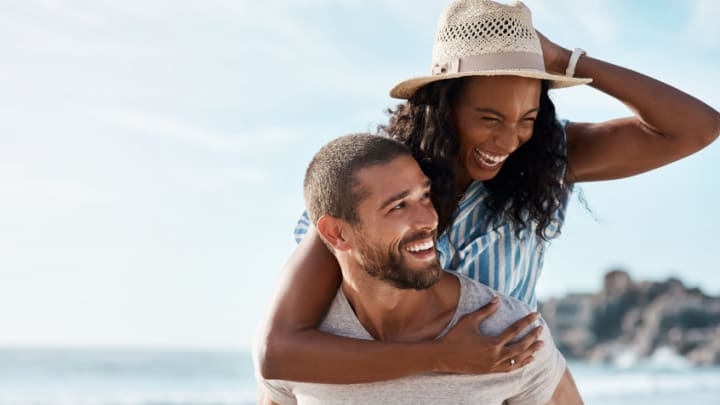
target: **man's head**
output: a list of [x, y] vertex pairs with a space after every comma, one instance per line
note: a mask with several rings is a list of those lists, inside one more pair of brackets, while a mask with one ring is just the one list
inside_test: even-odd
[[343, 263], [356, 264], [373, 277], [387, 281], [397, 288], [425, 289], [434, 284], [442, 274], [435, 251], [437, 216], [430, 199], [430, 182], [405, 146], [389, 138], [364, 134], [357, 134], [339, 138], [330, 142], [317, 153], [307, 170], [304, 185], [306, 203], [309, 215], [323, 239]]

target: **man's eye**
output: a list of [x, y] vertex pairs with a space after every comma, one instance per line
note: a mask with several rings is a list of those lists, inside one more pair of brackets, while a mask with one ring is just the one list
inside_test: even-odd
[[483, 116], [482, 119], [486, 121], [493, 122], [499, 122], [499, 119], [494, 117], [487, 116]]
[[423, 194], [423, 199], [430, 199], [432, 195], [430, 191], [428, 191]]
[[391, 211], [393, 211], [405, 208], [406, 205], [405, 202], [401, 202], [396, 205], [392, 207]]

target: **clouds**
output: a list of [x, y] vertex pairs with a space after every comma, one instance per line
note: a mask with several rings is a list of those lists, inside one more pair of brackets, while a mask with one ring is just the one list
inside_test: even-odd
[[116, 128], [118, 133], [130, 132], [144, 136], [153, 136], [185, 143], [215, 152], [250, 156], [259, 153], [267, 152], [280, 145], [290, 146], [298, 141], [301, 137], [297, 131], [286, 128], [276, 127], [268, 127], [260, 128], [248, 133], [232, 133], [204, 128], [176, 118], [140, 111], [99, 111], [96, 116], [103, 122]]
[[586, 38], [594, 44], [603, 45], [611, 44], [617, 40], [623, 23], [618, 18], [616, 3], [605, 0], [586, 0], [582, 1], [566, 0], [545, 1], [541, 0], [530, 0], [525, 2], [533, 13], [533, 21], [539, 30], [546, 33], [555, 32], [569, 39]]
[[720, 25], [718, 22], [720, 19], [720, 2], [713, 0], [696, 0], [687, 3], [690, 9], [690, 18], [687, 26], [686, 37], [688, 42], [706, 47], [717, 56], [720, 56]]
[[[395, 102], [386, 93], [398, 80], [427, 72], [435, 24], [447, 0], [293, 0], [125, 1], [105, 0], [31, 1], [11, 0], [0, 3], [0, 64], [0, 107], [5, 113], [0, 123], [0, 223], [0, 246], [14, 246], [19, 253], [0, 255], [0, 272], [27, 275], [56, 274], [37, 300], [40, 308], [74, 293], [112, 310], [113, 320], [86, 305], [66, 304], [76, 319], [97, 321], [99, 330], [118, 331], [125, 325], [139, 328], [125, 337], [139, 343], [155, 334], [150, 325], [163, 324], [166, 336], [183, 334], [183, 325], [169, 313], [171, 308], [182, 308], [182, 323], [212, 319], [223, 310], [234, 315], [207, 324], [213, 335], [196, 336], [195, 344], [219, 341], [237, 343], [224, 334], [238, 318], [258, 320], [257, 304], [268, 297], [275, 277], [292, 246], [290, 231], [302, 205], [301, 184], [303, 171], [312, 154], [328, 139], [346, 133], [369, 130], [386, 118], [382, 110]], [[671, 35], [706, 38], [710, 49], [717, 34], [717, 4], [711, 0], [697, 0], [676, 25], [655, 24], [633, 25], [643, 14], [622, 1], [527, 0], [541, 29], [564, 46], [586, 46], [591, 54], [635, 64], [638, 70], [661, 74], [703, 97], [720, 95], [709, 81], [692, 88], [692, 81], [712, 77], [716, 65], [702, 65], [690, 50], [679, 62], [661, 51]], [[603, 119], [626, 113], [622, 105], [588, 88], [556, 92], [560, 114], [573, 119]], [[88, 342], [119, 341], [112, 336], [77, 326], [63, 337]], [[52, 312], [38, 309], [37, 327], [24, 336], [35, 342], [62, 333], [45, 329], [42, 318]], [[646, 30], [649, 25], [672, 28], [659, 40]], [[164, 303], [151, 313], [139, 311], [160, 301]], [[0, 284], [0, 297], [19, 297], [26, 294], [10, 295]], [[254, 327], [243, 320], [243, 331]], [[612, 213], [597, 209], [604, 218]]]
[[679, 44], [694, 51], [703, 50], [712, 52], [720, 49], [720, 26], [716, 23], [720, 17], [720, 3], [712, 0], [668, 0], [656, 1], [651, 4], [644, 2], [631, 2], [616, 0], [590, 0], [584, 1], [562, 0], [526, 0], [525, 3], [532, 9], [534, 20], [541, 31], [556, 33], [558, 39], [572, 41], [585, 47], [612, 47], [621, 51], [639, 44], [634, 43], [642, 32], [652, 33], [655, 37], [634, 49], [639, 52], [661, 52], [664, 48], [671, 48]]
[[0, 222], [5, 226], [23, 224], [27, 226], [29, 222], [36, 223], [45, 221], [49, 218], [70, 216], [88, 208], [105, 205], [114, 201], [117, 196], [110, 188], [92, 184], [79, 179], [74, 179], [63, 176], [47, 176], [34, 172], [30, 168], [17, 163], [15, 164], [4, 162], [0, 167]]

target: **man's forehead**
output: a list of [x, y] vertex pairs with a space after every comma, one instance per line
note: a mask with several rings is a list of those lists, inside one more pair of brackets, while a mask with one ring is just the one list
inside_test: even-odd
[[413, 157], [408, 155], [404, 155], [396, 158], [387, 163], [370, 166], [362, 169], [357, 173], [357, 180], [356, 187], [360, 187], [367, 193], [368, 197], [379, 198], [385, 198], [409, 189], [417, 187], [423, 187], [428, 180]]

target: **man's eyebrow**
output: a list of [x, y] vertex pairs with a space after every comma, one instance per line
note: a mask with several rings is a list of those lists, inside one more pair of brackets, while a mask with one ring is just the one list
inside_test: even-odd
[[[410, 194], [410, 190], [405, 190], [388, 198], [382, 203], [379, 209], [380, 210], [384, 209], [391, 204], [406, 197]], [[422, 188], [425, 189], [431, 188], [432, 182], [429, 178], [428, 180], [424, 182]]]
[[394, 202], [402, 199], [406, 197], [410, 194], [410, 190], [405, 190], [388, 198], [382, 203], [379, 209], [380, 210], [382, 210]]

